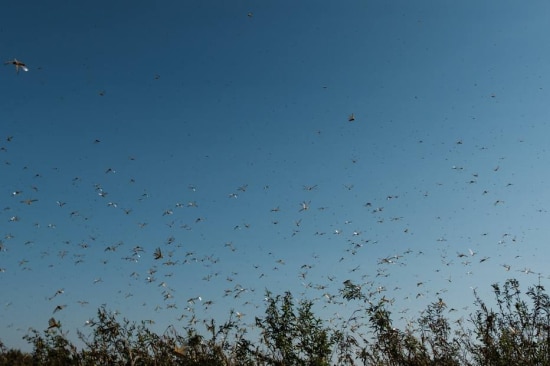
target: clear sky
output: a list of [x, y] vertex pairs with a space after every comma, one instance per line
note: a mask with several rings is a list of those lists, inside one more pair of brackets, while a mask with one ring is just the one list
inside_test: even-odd
[[[549, 2], [489, 1], [196, 1], [11, 2], [0, 14], [1, 61], [19, 60], [27, 65], [28, 73], [10, 64], [0, 67], [0, 338], [7, 346], [27, 348], [22, 338], [28, 328], [45, 329], [52, 315], [74, 336], [103, 304], [132, 320], [152, 319], [159, 333], [170, 324], [186, 324], [194, 310], [198, 318], [227, 319], [230, 309], [240, 312], [245, 323], [264, 311], [264, 290], [279, 294], [289, 290], [298, 298], [312, 299], [326, 321], [347, 315], [356, 305], [343, 303], [337, 292], [347, 279], [394, 302], [392, 310], [407, 320], [440, 296], [456, 311], [451, 317], [467, 316], [474, 302], [472, 287], [488, 297], [492, 283], [514, 277], [524, 285], [547, 282], [549, 204], [550, 67]], [[163, 258], [154, 259], [158, 247]]]

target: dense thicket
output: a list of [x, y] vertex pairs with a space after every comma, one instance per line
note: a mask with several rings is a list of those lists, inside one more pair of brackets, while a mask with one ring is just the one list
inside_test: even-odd
[[296, 301], [290, 293], [275, 296], [268, 292], [265, 314], [254, 321], [260, 338], [251, 340], [236, 313], [231, 312], [227, 321], [219, 326], [212, 320], [204, 321], [208, 333], [204, 336], [193, 326], [184, 327], [180, 332], [172, 326], [162, 335], [149, 331], [146, 322], [136, 323], [123, 319], [101, 307], [96, 318], [90, 323], [91, 331], [90, 335], [78, 334], [85, 346], [79, 350], [68, 340], [59, 323], [52, 318], [49, 329], [44, 331], [32, 330], [24, 337], [33, 347], [31, 354], [7, 348], [0, 342], [0, 365], [232, 365], [485, 365], [550, 365], [550, 298], [541, 285], [535, 285], [522, 294], [517, 280], [511, 279], [502, 285], [492, 284], [496, 302], [494, 310], [475, 294], [475, 310], [466, 321], [450, 323], [446, 304], [441, 298], [432, 303], [421, 313], [416, 321], [401, 329], [394, 327], [391, 316], [391, 303], [384, 298], [374, 303], [352, 282], [346, 281], [340, 295], [351, 304], [356, 303], [358, 308], [351, 318], [334, 328], [313, 313], [313, 302], [306, 300]]

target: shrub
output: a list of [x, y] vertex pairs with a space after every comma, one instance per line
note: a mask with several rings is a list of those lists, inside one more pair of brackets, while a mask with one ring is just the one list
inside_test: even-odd
[[393, 303], [384, 297], [376, 301], [363, 293], [360, 287], [346, 280], [341, 296], [349, 302], [357, 301], [358, 307], [348, 320], [330, 328], [313, 313], [314, 302], [306, 300], [296, 302], [290, 292], [275, 296], [267, 291], [265, 315], [255, 319], [255, 324], [260, 336], [256, 342], [246, 339], [246, 328], [231, 310], [228, 320], [219, 326], [213, 319], [203, 321], [207, 331], [204, 336], [195, 328], [196, 320], [192, 321], [179, 332], [171, 325], [161, 336], [149, 330], [145, 321], [138, 323], [132, 322], [102, 308], [97, 310], [97, 318], [90, 322], [90, 334], [77, 333], [84, 346], [80, 351], [71, 343], [59, 322], [52, 318], [49, 322], [49, 328], [43, 331], [32, 329], [24, 337], [34, 348], [29, 354], [13, 349], [7, 349], [0, 341], [0, 365], [133, 365], [210, 365], [214, 366], [253, 365], [295, 366], [308, 365], [409, 365], [413, 366], [444, 365], [550, 365], [550, 298], [540, 284], [529, 288], [522, 294], [517, 280], [509, 279], [501, 286], [497, 284], [492, 285], [497, 307], [492, 309], [474, 292], [476, 309], [469, 319], [454, 329], [449, 319], [445, 315], [446, 303], [440, 298], [419, 314], [418, 320], [407, 325], [403, 330], [393, 326], [390, 308]]

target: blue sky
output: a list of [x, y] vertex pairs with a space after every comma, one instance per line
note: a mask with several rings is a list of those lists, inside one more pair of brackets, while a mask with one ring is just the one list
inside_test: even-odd
[[[251, 322], [263, 311], [264, 290], [313, 299], [326, 320], [342, 317], [357, 305], [328, 302], [349, 279], [394, 301], [395, 311], [406, 309], [403, 320], [415, 318], [419, 309], [440, 297], [466, 317], [473, 301], [472, 287], [488, 297], [491, 283], [514, 277], [526, 286], [546, 279], [548, 203], [548, 78], [548, 3], [500, 1], [472, 2], [397, 1], [299, 2], [252, 1], [120, 2], [97, 2], [82, 5], [67, 1], [13, 3], [0, 15], [3, 62], [16, 58], [26, 64], [30, 71], [17, 73], [13, 64], [1, 67], [0, 184], [1, 284], [0, 338], [7, 346], [27, 347], [21, 338], [29, 327], [44, 330], [51, 315], [74, 335], [102, 304], [132, 320], [151, 319], [160, 333], [170, 324], [185, 325], [193, 307], [199, 318], [226, 319], [231, 308], [244, 314], [242, 321]], [[164, 256], [157, 261], [153, 255], [158, 247]], [[57, 305], [67, 306], [52, 314]], [[393, 263], [379, 264], [386, 257]]]

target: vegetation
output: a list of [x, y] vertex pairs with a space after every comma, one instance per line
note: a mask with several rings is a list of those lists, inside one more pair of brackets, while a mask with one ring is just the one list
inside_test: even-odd
[[512, 278], [501, 285], [492, 285], [497, 307], [491, 310], [475, 293], [475, 310], [466, 321], [451, 322], [445, 315], [448, 311], [446, 303], [440, 298], [428, 306], [414, 322], [401, 329], [394, 327], [391, 316], [391, 301], [384, 298], [374, 303], [362, 292], [360, 287], [347, 280], [341, 290], [342, 297], [352, 305], [356, 301], [358, 308], [351, 317], [336, 328], [314, 315], [312, 302], [304, 300], [296, 302], [290, 293], [275, 296], [266, 292], [267, 305], [264, 316], [255, 318], [255, 326], [260, 338], [254, 341], [246, 338], [248, 333], [240, 321], [238, 313], [230, 312], [229, 319], [219, 326], [212, 320], [204, 322], [208, 333], [202, 336], [192, 324], [182, 329], [181, 335], [172, 325], [161, 335], [149, 331], [146, 322], [136, 323], [123, 319], [103, 308], [98, 309], [97, 318], [90, 322], [91, 332], [88, 336], [79, 331], [78, 336], [85, 346], [79, 349], [63, 333], [61, 324], [51, 318], [49, 329], [43, 331], [31, 330], [24, 338], [34, 347], [30, 354], [7, 348], [0, 342], [0, 365], [252, 365], [503, 365], [550, 365], [550, 298], [541, 285], [534, 286], [522, 293], [518, 282]]

